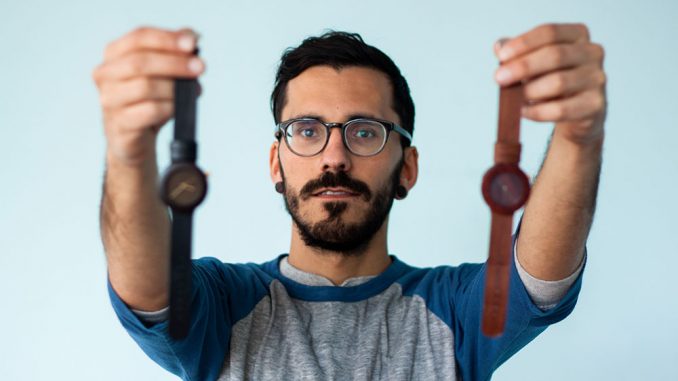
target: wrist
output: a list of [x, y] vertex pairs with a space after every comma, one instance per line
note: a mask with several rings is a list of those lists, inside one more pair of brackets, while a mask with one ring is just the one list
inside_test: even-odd
[[106, 169], [124, 173], [131, 175], [135, 174], [142, 177], [157, 176], [158, 168], [155, 153], [155, 151], [145, 157], [140, 157], [133, 160], [128, 159], [116, 154], [110, 146], [106, 152]]
[[600, 133], [586, 138], [572, 139], [568, 134], [562, 133], [560, 129], [555, 129], [553, 135], [549, 151], [553, 150], [566, 151], [565, 157], [576, 159], [580, 158], [589, 161], [594, 157], [600, 157], [602, 153], [602, 149], [604, 141], [604, 133], [601, 128]]

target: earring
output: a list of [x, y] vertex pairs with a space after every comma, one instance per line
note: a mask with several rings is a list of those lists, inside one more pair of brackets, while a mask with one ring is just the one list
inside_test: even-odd
[[275, 185], [275, 189], [277, 193], [283, 194], [285, 191], [285, 187], [283, 182], [276, 182]]
[[395, 197], [397, 200], [401, 200], [407, 197], [408, 192], [406, 188], [402, 185], [398, 185], [396, 188]]

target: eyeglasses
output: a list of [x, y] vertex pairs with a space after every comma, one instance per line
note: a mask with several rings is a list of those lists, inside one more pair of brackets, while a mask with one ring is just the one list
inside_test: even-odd
[[411, 134], [395, 123], [382, 120], [366, 118], [353, 119], [343, 123], [326, 123], [314, 118], [298, 118], [285, 121], [275, 125], [275, 135], [277, 139], [284, 136], [286, 144], [291, 151], [297, 155], [307, 157], [316, 155], [324, 150], [329, 140], [330, 128], [341, 128], [344, 145], [350, 152], [358, 156], [374, 156], [382, 151], [388, 139], [390, 132], [394, 130], [409, 141], [413, 140]]

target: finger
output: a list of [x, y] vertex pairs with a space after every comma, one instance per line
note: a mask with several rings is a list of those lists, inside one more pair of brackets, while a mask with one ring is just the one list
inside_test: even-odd
[[146, 76], [181, 78], [195, 78], [205, 70], [205, 63], [199, 57], [178, 55], [158, 52], [135, 52], [110, 62], [104, 63], [94, 71], [94, 78], [98, 85], [111, 80], [127, 80], [135, 77]]
[[582, 41], [588, 41], [590, 37], [588, 29], [585, 24], [544, 24], [529, 31], [504, 43], [498, 53], [498, 56], [501, 62], [507, 61], [524, 54], [550, 44], [570, 43]]
[[597, 89], [582, 92], [570, 97], [532, 105], [524, 106], [522, 110], [522, 116], [533, 121], [551, 122], [576, 121], [589, 118], [602, 111], [605, 107], [605, 98], [602, 91]]
[[110, 44], [105, 50], [104, 57], [105, 61], [112, 60], [121, 57], [134, 51], [143, 50], [154, 50], [178, 53], [189, 54], [193, 52], [197, 44], [197, 34], [189, 29], [184, 29], [177, 31], [171, 31], [148, 27], [141, 27], [131, 32]]
[[525, 99], [531, 102], [536, 102], [556, 98], [560, 98], [581, 92], [587, 89], [604, 86], [606, 79], [605, 73], [596, 64], [590, 64], [574, 68], [576, 69], [553, 72], [527, 82], [524, 86]]
[[114, 124], [122, 131], [142, 130], [150, 128], [156, 129], [166, 123], [172, 117], [174, 110], [173, 102], [169, 101], [147, 101], [133, 105], [122, 110], [116, 116]]
[[111, 82], [102, 87], [100, 99], [103, 109], [112, 110], [145, 101], [173, 100], [174, 81], [170, 79], [161, 79], [145, 77], [136, 78], [121, 82]]
[[601, 46], [596, 44], [558, 44], [543, 47], [526, 55], [507, 62], [500, 66], [495, 75], [496, 80], [502, 85], [508, 85], [519, 81], [528, 79], [556, 70], [570, 68], [592, 62], [602, 62], [603, 51]]
[[502, 37], [495, 42], [494, 47], [493, 45], [495, 55], [498, 55], [498, 53], [502, 46], [508, 41], [509, 41], [509, 38], [505, 37]]

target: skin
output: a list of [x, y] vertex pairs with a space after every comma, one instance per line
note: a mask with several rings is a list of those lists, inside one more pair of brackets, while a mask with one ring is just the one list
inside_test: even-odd
[[195, 78], [204, 71], [204, 63], [189, 56], [196, 44], [196, 35], [189, 30], [169, 31], [141, 27], [110, 43], [106, 48], [103, 61], [91, 74], [99, 90], [107, 145], [105, 182], [101, 205], [101, 233], [107, 259], [109, 280], [114, 289], [127, 304], [136, 309], [150, 311], [161, 309], [168, 305], [169, 231], [170, 222], [166, 207], [159, 200], [156, 189], [158, 170], [156, 159], [155, 142], [158, 131], [173, 115], [173, 77]]
[[546, 24], [496, 45], [495, 51], [502, 64], [494, 75], [500, 85], [507, 85], [523, 80], [526, 99], [530, 104], [523, 108], [522, 117], [536, 121], [555, 122], [552, 140], [541, 170], [533, 186], [531, 196], [525, 208], [521, 230], [517, 244], [518, 260], [528, 273], [539, 279], [548, 280], [562, 279], [573, 273], [583, 260], [585, 243], [592, 223], [600, 171], [606, 110], [605, 75], [603, 68], [604, 51], [602, 46], [591, 42], [588, 28], [582, 24]]
[[[101, 233], [105, 248], [111, 285], [125, 302], [139, 310], [157, 310], [167, 305], [169, 221], [167, 211], [158, 199], [155, 187], [158, 176], [155, 142], [158, 131], [172, 116], [173, 77], [196, 78], [205, 70], [205, 62], [189, 55], [196, 43], [196, 35], [189, 30], [171, 31], [149, 28], [140, 28], [107, 45], [102, 64], [93, 71], [93, 78], [99, 89], [107, 141], [106, 171], [101, 210]], [[531, 275], [544, 280], [561, 279], [572, 273], [581, 262], [593, 214], [600, 165], [606, 102], [602, 47], [591, 42], [584, 25], [548, 24], [494, 46], [502, 64], [499, 70], [508, 72], [508, 77], [496, 74], [499, 85], [523, 80], [529, 105], [523, 111], [523, 117], [537, 121], [556, 122], [550, 147], [526, 208], [518, 248], [519, 261]], [[363, 68], [345, 68], [338, 71], [325, 67], [314, 67], [289, 82], [287, 103], [283, 110], [283, 120], [309, 113], [331, 122], [345, 122], [351, 115], [358, 114], [399, 122], [397, 115], [391, 108], [390, 85], [382, 73]], [[319, 177], [322, 172], [343, 170], [376, 190], [385, 185], [388, 175], [404, 154], [405, 164], [401, 173], [401, 183], [409, 190], [416, 184], [418, 155], [415, 148], [401, 149], [397, 134], [392, 133], [383, 152], [371, 158], [354, 157], [344, 148], [337, 129], [333, 129], [327, 148], [319, 155], [309, 158], [296, 157], [283, 145], [273, 144], [270, 151], [270, 173], [273, 182], [281, 181], [280, 166], [284, 169], [289, 187], [298, 190], [308, 181]], [[337, 284], [350, 277], [379, 274], [389, 265], [386, 235], [388, 219], [360, 255], [347, 257], [306, 247], [293, 226], [289, 260], [295, 267], [324, 276]], [[311, 221], [323, 218], [322, 200], [312, 199], [301, 204], [300, 209]], [[343, 217], [349, 220], [360, 218], [362, 200], [345, 199], [350, 204]]]
[[[367, 116], [401, 123], [392, 107], [391, 85], [386, 75], [375, 70], [361, 67], [349, 67], [338, 70], [328, 66], [316, 66], [306, 70], [288, 83], [286, 105], [282, 110], [281, 119], [286, 120], [298, 117], [314, 115], [326, 122], [346, 122], [356, 115]], [[409, 190], [417, 183], [418, 155], [416, 148], [408, 147], [403, 152], [398, 133], [391, 133], [383, 151], [373, 157], [361, 157], [353, 155], [343, 145], [340, 129], [332, 129], [327, 146], [320, 154], [312, 157], [301, 157], [291, 152], [285, 143], [274, 142], [270, 150], [270, 164], [271, 178], [274, 183], [282, 180], [280, 169], [281, 164], [286, 175], [286, 187], [298, 190], [308, 181], [320, 177], [324, 171], [344, 171], [350, 176], [367, 184], [372, 191], [388, 186], [389, 175], [394, 171], [401, 157], [406, 158], [400, 176], [401, 184]], [[293, 222], [289, 262], [301, 270], [322, 275], [338, 285], [349, 277], [379, 274], [391, 263], [388, 255], [386, 238], [388, 221], [386, 221], [361, 253], [349, 256], [306, 246]], [[358, 196], [320, 196], [300, 203], [300, 211], [311, 223], [327, 218], [327, 213], [322, 206], [323, 201], [339, 200], [348, 202], [349, 206], [342, 218], [347, 222], [355, 222], [362, 218], [367, 203]]]

